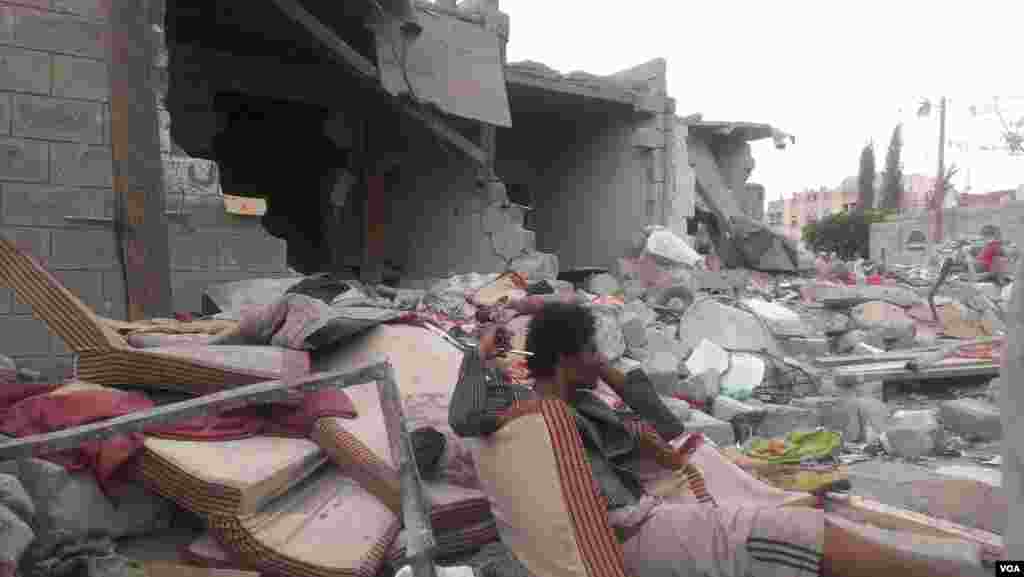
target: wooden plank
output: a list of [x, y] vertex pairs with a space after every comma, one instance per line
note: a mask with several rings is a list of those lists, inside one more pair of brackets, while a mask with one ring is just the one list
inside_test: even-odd
[[400, 392], [391, 365], [387, 364], [377, 382], [379, 391], [381, 408], [385, 418], [392, 456], [398, 461], [401, 485], [403, 517], [406, 539], [406, 556], [412, 567], [415, 577], [436, 577], [436, 568], [432, 559], [436, 544], [431, 524], [428, 502], [424, 495], [411, 440], [402, 409]]
[[327, 47], [333, 56], [365, 77], [376, 79], [378, 75], [377, 67], [370, 61], [349, 45], [332, 30], [323, 24], [316, 16], [309, 12], [296, 0], [272, 0], [277, 7], [287, 16], [305, 28], [316, 38]]
[[981, 530], [967, 527], [948, 521], [931, 517], [923, 514], [896, 508], [858, 496], [829, 493], [826, 496], [833, 506], [838, 505], [848, 507], [853, 511], [857, 520], [862, 519], [873, 525], [885, 529], [897, 530], [968, 541], [980, 545], [988, 559], [1000, 559], [1005, 553], [1003, 538], [998, 535]]
[[125, 278], [128, 316], [131, 320], [170, 316], [172, 310], [168, 227], [164, 216], [165, 202], [156, 99], [151, 83], [155, 49], [149, 26], [149, 14], [144, 3], [137, 0], [102, 0], [109, 22], [108, 64], [110, 91], [110, 122], [113, 180], [115, 198], [118, 248]]
[[83, 442], [125, 433], [142, 432], [147, 426], [175, 422], [214, 412], [220, 412], [256, 404], [263, 404], [285, 400], [293, 391], [309, 391], [332, 386], [343, 388], [374, 381], [380, 376], [387, 363], [379, 358], [363, 366], [350, 371], [340, 371], [316, 374], [297, 381], [267, 381], [165, 405], [89, 424], [50, 433], [19, 438], [0, 443], [0, 460], [27, 458], [76, 448]]

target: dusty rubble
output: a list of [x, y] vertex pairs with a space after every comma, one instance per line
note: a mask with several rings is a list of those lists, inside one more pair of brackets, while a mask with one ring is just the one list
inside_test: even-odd
[[[666, 229], [652, 226], [639, 236], [632, 252], [619, 260], [617, 270], [560, 271], [556, 256], [536, 252], [514, 259], [507, 274], [471, 274], [421, 283], [415, 288], [372, 287], [347, 279], [350, 290], [335, 298], [331, 306], [348, 312], [346, 329], [335, 328], [332, 339], [342, 339], [368, 327], [411, 316], [434, 325], [455, 338], [469, 337], [489, 322], [507, 323], [516, 337], [515, 348], [523, 348], [528, 317], [515, 303], [557, 300], [580, 302], [592, 308], [598, 319], [598, 347], [621, 368], [642, 367], [688, 431], [699, 431], [722, 447], [734, 447], [749, 456], [753, 443], [768, 439], [797, 439], [790, 434], [819, 430], [838, 434], [840, 449], [805, 456], [790, 465], [816, 471], [869, 461], [890, 460], [920, 463], [945, 457], [968, 457], [976, 444], [997, 442], [1001, 435], [999, 408], [992, 403], [998, 379], [973, 398], [954, 398], [917, 407], [894, 405], [910, 399], [902, 384], [971, 379], [980, 386], [997, 374], [1003, 292], [962, 283], [940, 289], [929, 303], [929, 285], [914, 286], [905, 279], [879, 278], [877, 284], [837, 282], [835, 269], [818, 278], [770, 276], [746, 271], [710, 270], [704, 257]], [[65, 575], [81, 560], [90, 575], [102, 574], [95, 560], [115, 555], [111, 539], [160, 533], [183, 514], [181, 506], [136, 484], [116, 495], [106, 492], [88, 471], [71, 472], [49, 459], [0, 461], [0, 573], [11, 574], [17, 566], [24, 575]], [[295, 279], [233, 283], [211, 288], [206, 298], [220, 310], [218, 330], [120, 325], [135, 346], [156, 346], [184, 338], [200, 348], [225, 338], [222, 330], [252, 311], [289, 301], [295, 311], [297, 297], [284, 295]], [[309, 319], [289, 320], [231, 334], [263, 339], [265, 344], [302, 349], [326, 328]], [[33, 378], [0, 356], [0, 383], [28, 384]], [[522, 361], [511, 361], [503, 367], [507, 379], [526, 379]]]

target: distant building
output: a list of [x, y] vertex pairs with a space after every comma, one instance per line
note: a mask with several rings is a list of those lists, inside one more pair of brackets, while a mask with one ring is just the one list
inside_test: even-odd
[[981, 208], [979, 207], [992, 208], [997, 208], [1017, 199], [1016, 197], [1017, 189], [1007, 189], [987, 193], [969, 194], [964, 193], [958, 195], [957, 204], [960, 207]]
[[[791, 193], [783, 199], [781, 232], [791, 239], [800, 239], [803, 226], [832, 214], [856, 208], [860, 202], [860, 197], [857, 176], [851, 176], [844, 179], [839, 186], [834, 189], [824, 187]], [[934, 189], [936, 178], [915, 174], [903, 176], [903, 193], [899, 203], [900, 212], [914, 213], [926, 209], [928, 199]], [[874, 202], [875, 208], [882, 204], [881, 192], [884, 178], [883, 173], [877, 173], [875, 180], [876, 195]]]

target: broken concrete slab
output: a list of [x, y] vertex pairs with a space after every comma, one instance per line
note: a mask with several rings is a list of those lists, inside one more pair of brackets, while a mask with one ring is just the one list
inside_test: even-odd
[[686, 401], [669, 396], [661, 395], [662, 400], [668, 408], [682, 423], [686, 423], [690, 418], [690, 414], [692, 410], [690, 406]]
[[914, 459], [933, 454], [942, 441], [942, 428], [934, 412], [926, 410], [899, 411], [892, 416], [881, 439], [886, 450], [889, 454], [905, 458]]
[[782, 338], [778, 341], [786, 355], [797, 358], [810, 359], [828, 355], [830, 352], [830, 347], [829, 340], [825, 338], [801, 337], [793, 338]]
[[809, 333], [809, 329], [798, 314], [792, 310], [776, 303], [757, 298], [749, 298], [741, 301], [744, 306], [752, 311], [765, 322], [776, 336], [797, 337], [805, 336]]
[[782, 351], [774, 337], [761, 320], [751, 313], [721, 303], [711, 299], [703, 299], [695, 302], [686, 312], [680, 320], [678, 333], [680, 341], [691, 350], [695, 348], [701, 339], [707, 339], [727, 349], [742, 351], [764, 351], [776, 356], [782, 356]]
[[882, 301], [905, 308], [923, 304], [926, 304], [926, 300], [912, 289], [900, 286], [887, 286], [869, 285], [847, 286], [829, 285], [818, 283], [807, 287], [811, 291], [807, 295], [827, 307], [834, 308], [849, 308], [865, 302], [874, 301]]
[[715, 418], [699, 410], [691, 410], [689, 419], [685, 424], [686, 431], [690, 433], [701, 433], [705, 436], [713, 441], [720, 446], [732, 446], [735, 442], [735, 435], [732, 424]]
[[848, 399], [837, 397], [818, 396], [793, 399], [793, 406], [810, 409], [818, 415], [818, 425], [830, 431], [840, 433], [844, 441], [856, 441], [862, 436], [862, 427], [858, 407]]
[[939, 416], [943, 425], [967, 439], [988, 441], [1001, 439], [1003, 433], [999, 407], [990, 403], [972, 398], [962, 398], [945, 402], [940, 405]]
[[765, 413], [762, 408], [722, 395], [718, 395], [713, 402], [712, 413], [715, 418], [725, 421], [730, 422], [737, 418], [754, 418]]
[[851, 317], [855, 325], [859, 328], [873, 333], [878, 332], [883, 339], [890, 340], [901, 340], [912, 339], [916, 332], [916, 326], [914, 320], [909, 317], [903, 308], [886, 302], [878, 301], [872, 301], [856, 306], [851, 313]]
[[35, 539], [36, 535], [31, 526], [7, 507], [0, 505], [0, 571], [4, 565], [17, 567], [23, 556]]
[[781, 405], [765, 403], [751, 403], [764, 410], [764, 416], [755, 433], [760, 437], [771, 438], [782, 437], [793, 431], [814, 431], [819, 425], [819, 419], [817, 414], [811, 409], [789, 405]]

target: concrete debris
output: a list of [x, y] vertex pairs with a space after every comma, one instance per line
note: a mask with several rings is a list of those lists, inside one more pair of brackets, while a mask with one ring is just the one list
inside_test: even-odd
[[764, 321], [776, 336], [792, 336], [799, 337], [808, 335], [808, 329], [798, 314], [792, 310], [784, 306], [758, 298], [750, 298], [740, 301], [743, 306], [750, 310]]
[[674, 397], [662, 395], [662, 400], [669, 409], [681, 422], [685, 423], [690, 420], [690, 415], [692, 411], [690, 405], [685, 401]]
[[36, 513], [36, 509], [33, 501], [20, 482], [17, 477], [7, 474], [0, 474], [0, 506], [6, 507], [15, 513], [23, 520], [30, 523], [34, 520]]
[[706, 339], [724, 348], [735, 351], [764, 351], [772, 355], [782, 357], [782, 352], [776, 340], [761, 320], [752, 314], [737, 308], [732, 307], [712, 299], [705, 299], [697, 301], [688, 309], [679, 322], [679, 339], [691, 349], [696, 348], [700, 340]]
[[764, 417], [757, 429], [756, 433], [759, 437], [770, 438], [783, 437], [793, 431], [813, 431], [819, 427], [819, 418], [814, 410], [802, 407], [758, 402], [754, 405], [764, 411]]
[[539, 252], [531, 252], [531, 253], [518, 256], [512, 259], [507, 266], [508, 270], [521, 273], [527, 277], [531, 283], [542, 280], [553, 281], [557, 279], [559, 271], [559, 261], [557, 255], [549, 253]]
[[690, 419], [685, 422], [686, 431], [692, 433], [701, 433], [722, 447], [732, 446], [735, 442], [735, 434], [732, 424], [715, 418], [699, 410], [692, 410], [690, 413]]
[[596, 320], [596, 342], [598, 351], [605, 355], [609, 360], [613, 361], [622, 357], [626, 350], [626, 343], [619, 322], [619, 311], [616, 307], [606, 306], [594, 306], [590, 309], [594, 312]]
[[621, 313], [621, 329], [628, 349], [641, 349], [647, 346], [647, 327], [657, 320], [657, 314], [641, 300], [634, 300], [626, 303]]
[[810, 409], [817, 414], [819, 426], [831, 431], [840, 433], [845, 441], [857, 442], [861, 440], [863, 431], [860, 414], [857, 406], [852, 400], [839, 397], [807, 397], [793, 400], [793, 406]]
[[720, 390], [721, 394], [742, 400], [749, 398], [753, 395], [754, 390], [761, 386], [765, 380], [767, 365], [763, 358], [757, 355], [746, 353], [735, 353], [731, 355], [729, 369], [721, 376]]
[[943, 439], [942, 427], [933, 411], [924, 410], [900, 411], [892, 415], [881, 439], [886, 451], [892, 455], [910, 459], [916, 459], [927, 456], [932, 455], [941, 444]]
[[694, 267], [703, 261], [703, 257], [692, 248], [683, 240], [665, 228], [658, 228], [651, 230], [646, 240], [645, 247], [647, 253], [671, 263]]
[[643, 364], [643, 369], [658, 392], [664, 395], [672, 395], [680, 392], [680, 359], [676, 356], [669, 352], [654, 352]]
[[996, 440], [1002, 438], [1002, 425], [998, 406], [980, 400], [968, 398], [962, 398], [941, 403], [939, 416], [944, 426], [965, 437], [970, 439], [986, 441]]
[[613, 276], [607, 273], [602, 273], [590, 277], [587, 282], [587, 292], [600, 296], [610, 296], [621, 292], [621, 287], [617, 279]]
[[902, 341], [913, 338], [916, 333], [916, 326], [914, 322], [901, 307], [883, 301], [873, 301], [859, 305], [852, 310], [851, 316], [854, 323], [858, 328], [879, 334], [885, 341]]
[[757, 416], [763, 416], [764, 412], [762, 407], [757, 406], [740, 401], [724, 395], [720, 395], [714, 399], [712, 414], [715, 418], [725, 421], [730, 422], [737, 418], [753, 418]]
[[856, 408], [859, 421], [861, 425], [861, 436], [856, 440], [868, 443], [873, 443], [878, 441], [887, 428], [890, 416], [889, 407], [879, 399], [868, 396], [858, 396], [853, 398], [848, 398], [847, 402]]
[[3, 565], [17, 567], [26, 552], [37, 536], [29, 524], [6, 506], [0, 505], [0, 571]]

